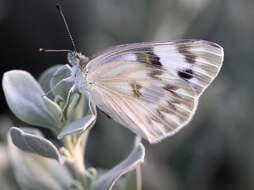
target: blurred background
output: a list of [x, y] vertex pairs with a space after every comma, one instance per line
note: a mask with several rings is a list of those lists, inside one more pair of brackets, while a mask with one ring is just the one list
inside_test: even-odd
[[[143, 190], [150, 190], [199, 190], [254, 189], [254, 154], [253, 101], [254, 89], [253, 84], [254, 76], [253, 72], [254, 50], [253, 46], [254, 24], [254, 0], [248, 0], [116, 0], [78, 0], [68, 1], [63, 2], [64, 12], [68, 23], [79, 51], [87, 55], [91, 55], [108, 47], [119, 44], [148, 41], [164, 41], [187, 38], [203, 39], [215, 42], [224, 47], [225, 53], [224, 65], [218, 77], [201, 98], [199, 108], [192, 122], [186, 127], [174, 136], [154, 145], [144, 142], [146, 149], [146, 160], [142, 167], [143, 173]], [[63, 49], [72, 49], [71, 43], [61, 18], [55, 7], [55, 1], [28, 1], [0, 0], [0, 35], [1, 79], [4, 72], [14, 69], [22, 69], [28, 71], [37, 77], [47, 68], [54, 65], [67, 63], [66, 54], [54, 53], [39, 53], [38, 48]], [[127, 156], [132, 147], [133, 135], [130, 131], [120, 126], [100, 113], [98, 121], [89, 138], [87, 153], [87, 162], [90, 166], [104, 168], [111, 168]], [[17, 121], [7, 107], [1, 87], [0, 102], [0, 181], [2, 190], [18, 189], [8, 163], [5, 146], [5, 133], [13, 122], [17, 125], [24, 126], [21, 122]], [[51, 138], [48, 131], [42, 131]]]

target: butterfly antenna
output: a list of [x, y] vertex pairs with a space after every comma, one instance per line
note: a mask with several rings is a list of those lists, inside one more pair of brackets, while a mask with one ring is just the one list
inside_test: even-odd
[[71, 50], [62, 49], [58, 50], [60, 49], [49, 49], [41, 48], [40, 47], [39, 52], [71, 52]]
[[56, 7], [58, 10], [64, 22], [65, 26], [67, 30], [67, 32], [70, 38], [75, 52], [77, 52], [77, 49], [72, 36], [70, 31], [66, 20], [62, 10], [62, 5], [61, 7], [60, 3], [59, 1], [56, 5]]

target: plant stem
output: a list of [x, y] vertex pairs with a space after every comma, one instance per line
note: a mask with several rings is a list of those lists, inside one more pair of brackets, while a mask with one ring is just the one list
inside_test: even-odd
[[[84, 152], [88, 135], [89, 131], [84, 132], [80, 137], [74, 136], [66, 136], [64, 139], [64, 144], [66, 148], [67, 148], [71, 155], [72, 162], [70, 163], [75, 172], [75, 176], [80, 182], [84, 188], [85, 189], [87, 189], [89, 185], [89, 180], [87, 175], [86, 174], [86, 170], [84, 162]], [[72, 139], [76, 137], [79, 139], [76, 141]]]

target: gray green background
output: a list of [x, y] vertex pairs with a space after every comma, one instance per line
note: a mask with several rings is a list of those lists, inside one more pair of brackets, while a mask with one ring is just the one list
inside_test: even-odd
[[[79, 50], [86, 55], [90, 55], [113, 45], [136, 42], [151, 41], [164, 41], [187, 38], [203, 39], [215, 42], [224, 47], [225, 55], [225, 61], [219, 76], [201, 98], [198, 110], [192, 122], [181, 131], [174, 136], [154, 145], [145, 144], [146, 148], [146, 160], [143, 166], [143, 190], [224, 190], [228, 189], [232, 190], [241, 189], [250, 190], [254, 189], [254, 133], [253, 124], [254, 116], [253, 89], [254, 71], [254, 38], [254, 1], [250, 0], [132, 0], [75, 0], [71, 1], [65, 0], [63, 4], [64, 12]], [[4, 72], [13, 69], [23, 69], [28, 71], [36, 77], [51, 65], [67, 63], [66, 54], [47, 54], [38, 52], [38, 48], [67, 49], [72, 48], [63, 23], [55, 7], [55, 1], [30, 0], [24, 1], [0, 0], [0, 51], [1, 79]], [[100, 112], [99, 118], [89, 137], [87, 154], [88, 158], [88, 164], [92, 166], [111, 168], [127, 156], [131, 148], [133, 135], [130, 131], [110, 120]], [[0, 178], [1, 190], [18, 189], [15, 185], [15, 181], [6, 163], [6, 153], [3, 149], [5, 141], [5, 133], [10, 124], [10, 120], [20, 127], [25, 125], [15, 119], [8, 109], [1, 90], [0, 109], [0, 131], [1, 135], [0, 156]], [[53, 138], [49, 131], [42, 130], [49, 139]]]

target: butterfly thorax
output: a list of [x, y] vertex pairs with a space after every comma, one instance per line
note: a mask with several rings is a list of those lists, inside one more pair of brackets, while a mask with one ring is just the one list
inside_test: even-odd
[[88, 91], [89, 87], [89, 81], [87, 81], [87, 71], [86, 66], [89, 61], [89, 58], [85, 56], [80, 53], [74, 52], [70, 52], [67, 56], [69, 62], [72, 66], [72, 75], [74, 79], [74, 83], [76, 87], [82, 93], [84, 93]]

